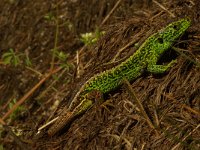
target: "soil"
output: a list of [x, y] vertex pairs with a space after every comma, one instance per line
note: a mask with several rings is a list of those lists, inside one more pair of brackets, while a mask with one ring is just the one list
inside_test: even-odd
[[[58, 0], [42, 0], [25, 0], [1, 0], [0, 7], [0, 121], [0, 149], [74, 149], [96, 149], [100, 150], [113, 149], [165, 149], [178, 149], [182, 150], [191, 149], [195, 150], [200, 149], [200, 45], [200, 0], [100, 0]], [[111, 68], [124, 60], [134, 53], [147, 37], [169, 23], [188, 16], [192, 21], [192, 25], [181, 38], [177, 40], [171, 49], [160, 58], [159, 64], [167, 63], [173, 59], [177, 59], [177, 64], [164, 74], [158, 75], [151, 74], [147, 72], [131, 83], [132, 90], [144, 109], [144, 113], [131, 95], [126, 85], [120, 87], [104, 96], [104, 103], [98, 103], [84, 114], [78, 118], [66, 129], [52, 137], [47, 134], [48, 126], [38, 132], [38, 129], [60, 114], [63, 108], [69, 105], [73, 96], [86, 81], [95, 74]], [[88, 45], [81, 41], [81, 34], [93, 32], [98, 30], [105, 32], [96, 43]], [[14, 53], [10, 63], [6, 63], [4, 55], [10, 53], [12, 48]], [[14, 64], [14, 57], [18, 63]]]

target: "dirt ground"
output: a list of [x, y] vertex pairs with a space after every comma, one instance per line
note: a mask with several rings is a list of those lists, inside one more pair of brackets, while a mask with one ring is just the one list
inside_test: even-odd
[[[39, 150], [48, 149], [92, 149], [104, 150], [111, 149], [141, 149], [186, 150], [190, 149], [195, 150], [200, 149], [200, 0], [194, 0], [83, 0], [38, 0], [1, 0], [0, 7], [0, 124], [0, 149], [35, 149]], [[192, 19], [192, 24], [186, 32], [158, 62], [160, 64], [168, 63], [173, 59], [177, 59], [177, 64], [166, 73], [157, 75], [146, 72], [140, 77], [134, 81], [130, 82], [133, 91], [144, 109], [144, 113], [131, 95], [126, 84], [103, 96], [104, 103], [96, 104], [82, 116], [76, 119], [68, 128], [53, 136], [48, 136], [47, 131], [50, 125], [38, 132], [38, 129], [60, 114], [63, 108], [68, 105], [83, 83], [95, 74], [114, 67], [132, 55], [147, 37], [171, 22], [186, 17]], [[96, 33], [97, 42], [90, 44], [81, 40], [81, 34]], [[101, 30], [105, 33], [99, 37]]]

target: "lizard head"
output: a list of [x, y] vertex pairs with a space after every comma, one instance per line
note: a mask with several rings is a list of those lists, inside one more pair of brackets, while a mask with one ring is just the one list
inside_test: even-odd
[[155, 47], [159, 47], [157, 52], [159, 54], [160, 52], [160, 54], [171, 46], [177, 38], [178, 38], [187, 30], [191, 23], [190, 19], [186, 18], [182, 19], [181, 19], [177, 21], [171, 23], [164, 28], [159, 31], [155, 37], [154, 42], [158, 44], [156, 44], [157, 46]]
[[182, 35], [187, 29], [190, 26], [191, 22], [188, 18], [183, 18], [185, 19], [181, 19], [175, 22], [173, 22], [166, 27], [162, 30], [159, 33], [160, 36], [159, 37], [163, 39], [164, 42], [172, 42]]

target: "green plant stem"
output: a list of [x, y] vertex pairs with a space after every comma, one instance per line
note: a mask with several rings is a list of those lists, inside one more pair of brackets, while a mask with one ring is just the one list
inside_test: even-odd
[[56, 27], [55, 38], [53, 51], [51, 63], [50, 71], [53, 71], [55, 62], [55, 57], [56, 53], [55, 55], [56, 52], [55, 52], [57, 48], [58, 42], [59, 30], [59, 26], [58, 11], [58, 4], [56, 7], [56, 17], [55, 21], [56, 23]]

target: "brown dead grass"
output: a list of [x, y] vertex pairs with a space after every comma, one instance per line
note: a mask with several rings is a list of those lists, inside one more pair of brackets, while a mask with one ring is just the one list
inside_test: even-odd
[[[60, 24], [69, 21], [74, 27], [70, 30], [65, 26], [60, 26], [59, 43], [59, 48], [69, 54], [69, 62], [76, 66], [76, 55], [75, 51], [79, 51], [80, 65], [79, 63], [80, 78], [77, 78], [77, 72], [76, 67], [63, 71], [59, 80], [53, 86], [57, 91], [51, 90], [45, 91], [56, 80], [50, 79], [34, 93], [24, 105], [28, 109], [15, 120], [6, 119], [6, 123], [17, 130], [21, 129], [23, 131], [20, 137], [25, 144], [31, 149], [135, 149], [200, 149], [200, 134], [199, 130], [200, 114], [200, 68], [193, 61], [199, 63], [200, 57], [200, 26], [200, 2], [196, 0], [191, 1], [187, 0], [166, 1], [161, 4], [168, 10], [165, 10], [153, 2], [143, 1], [123, 1], [110, 17], [106, 23], [101, 27], [106, 33], [96, 45], [82, 48], [83, 44], [78, 39], [80, 33], [90, 32], [100, 25], [103, 20], [112, 9], [116, 2], [111, 0], [94, 1], [92, 0], [68, 2], [60, 0], [59, 5]], [[107, 101], [101, 105], [97, 104], [81, 117], [74, 121], [68, 131], [63, 131], [61, 135], [57, 135], [53, 137], [49, 137], [45, 134], [36, 138], [37, 129], [45, 123], [48, 119], [53, 118], [58, 115], [61, 109], [69, 103], [71, 98], [88, 78], [101, 71], [112, 67], [118, 64], [132, 54], [138, 48], [133, 46], [136, 43], [141, 44], [148, 36], [168, 23], [184, 16], [189, 16], [192, 20], [192, 25], [186, 33], [174, 46], [183, 49], [183, 51], [192, 61], [182, 55], [172, 50], [161, 58], [160, 63], [165, 63], [177, 57], [178, 62], [170, 71], [162, 75], [153, 75], [146, 73], [135, 81], [131, 82], [133, 90], [137, 97], [141, 102], [148, 116], [156, 129], [151, 128], [128, 91], [125, 86], [120, 87], [116, 90], [103, 97]], [[0, 4], [2, 10], [0, 20], [4, 23], [0, 26], [2, 39], [0, 43], [0, 56], [11, 47], [20, 52], [28, 51], [30, 57], [33, 62], [33, 68], [43, 74], [48, 71], [51, 61], [51, 54], [50, 50], [53, 46], [55, 35], [55, 24], [43, 19], [44, 15], [50, 12], [55, 13], [55, 1], [50, 2], [37, 0], [35, 1], [17, 1], [13, 4], [10, 4], [6, 1]], [[0, 82], [1, 116], [5, 113], [8, 108], [4, 108], [7, 102], [14, 97], [18, 100], [39, 81], [40, 77], [21, 65], [20, 67], [4, 66], [0, 67]], [[6, 149], [12, 149], [18, 146], [12, 136], [4, 131], [0, 141]], [[57, 109], [50, 110], [56, 99], [63, 100]], [[172, 12], [176, 17], [173, 19]], [[45, 95], [40, 94], [46, 91]], [[56, 110], [55, 114], [52, 112]]]

